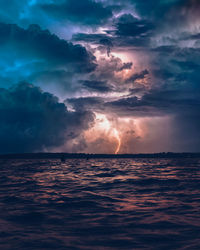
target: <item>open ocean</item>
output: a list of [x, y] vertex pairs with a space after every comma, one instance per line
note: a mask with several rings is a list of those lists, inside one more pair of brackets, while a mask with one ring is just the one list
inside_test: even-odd
[[4, 250], [55, 249], [81, 249], [96, 250], [103, 249], [107, 250], [114, 249], [160, 249], [186, 249], [191, 250], [200, 248], [200, 159], [183, 159], [69, 159], [64, 164], [57, 160], [0, 160], [0, 249]]

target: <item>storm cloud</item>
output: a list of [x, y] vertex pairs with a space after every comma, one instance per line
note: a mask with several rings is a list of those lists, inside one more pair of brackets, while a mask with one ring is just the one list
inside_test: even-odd
[[81, 25], [98, 25], [106, 21], [107, 21], [108, 18], [112, 17], [112, 9], [108, 7], [104, 7], [102, 3], [101, 2], [97, 2], [93, 0], [83, 0], [79, 1], [69, 0], [65, 0], [64, 2], [58, 3], [55, 0], [53, 3], [45, 4], [41, 5], [41, 8], [48, 13], [56, 18], [56, 20], [67, 21], [78, 23]]
[[[151, 0], [147, 1], [133, 0], [87, 0], [75, 1], [71, 0], [19, 1], [14, 0], [11, 6], [4, 0], [0, 4], [1, 9], [0, 14], [0, 86], [1, 128], [0, 126], [1, 152], [17, 152], [61, 149], [75, 151], [90, 148], [86, 139], [85, 134], [91, 126], [95, 126], [98, 120], [93, 114], [100, 114], [111, 123], [114, 129], [123, 130], [123, 125], [119, 122], [126, 124], [126, 119], [136, 119], [147, 138], [155, 138], [151, 141], [137, 134], [137, 122], [130, 122], [129, 127], [120, 138], [127, 138], [123, 143], [125, 152], [129, 152], [138, 145], [138, 150], [148, 150], [150, 146], [154, 149], [159, 151], [159, 145], [167, 145], [159, 142], [161, 134], [164, 141], [170, 141], [170, 146], [165, 150], [184, 151], [195, 151], [199, 150], [200, 104], [199, 70], [200, 66], [200, 39], [199, 16], [200, 4], [198, 0]], [[103, 152], [101, 145], [114, 144], [110, 138], [96, 138], [99, 152]], [[33, 84], [24, 84], [13, 85], [21, 81], [30, 82]], [[129, 145], [125, 141], [131, 141], [129, 150]], [[145, 126], [139, 123], [144, 120]], [[167, 130], [169, 137], [164, 136]], [[96, 144], [90, 140], [91, 146]], [[163, 127], [166, 121], [167, 129]], [[160, 132], [156, 138], [156, 131]]]
[[24, 29], [15, 24], [10, 24], [0, 23], [0, 52], [1, 50], [0, 66], [2, 81], [0, 81], [0, 86], [4, 87], [8, 87], [20, 81], [27, 81], [35, 84], [43, 88], [47, 91], [58, 90], [54, 93], [64, 93], [68, 90], [73, 89], [72, 83], [77, 75], [87, 74], [95, 70], [96, 66], [95, 58], [92, 53], [86, 50], [86, 48], [78, 44], [75, 45], [52, 34], [47, 30], [43, 30], [37, 25], [31, 25], [26, 29]]
[[[10, 24], [0, 23], [0, 40], [1, 48], [8, 54], [10, 50], [14, 52], [15, 57], [21, 58], [25, 57], [37, 60], [45, 60], [49, 66], [57, 66], [64, 67], [69, 65], [69, 67], [73, 67], [74, 71], [77, 71], [79, 66], [79, 71], [85, 71], [87, 72], [92, 70], [95, 68], [95, 64], [91, 61], [95, 59], [91, 54], [89, 54], [83, 46], [79, 45], [74, 45], [64, 40], [60, 39], [55, 35], [51, 34], [48, 30], [43, 30], [37, 25], [30, 25], [28, 29], [23, 29], [18, 26], [14, 24]], [[5, 51], [6, 48], [9, 51]]]
[[0, 143], [1, 153], [30, 152], [35, 152], [47, 150], [57, 147], [63, 144], [68, 140], [73, 139], [80, 135], [82, 131], [88, 128], [92, 123], [94, 118], [92, 112], [70, 112], [64, 104], [59, 102], [58, 98], [51, 94], [46, 92], [42, 92], [39, 88], [27, 83], [21, 83], [8, 89], [0, 89], [0, 139], [1, 137]]

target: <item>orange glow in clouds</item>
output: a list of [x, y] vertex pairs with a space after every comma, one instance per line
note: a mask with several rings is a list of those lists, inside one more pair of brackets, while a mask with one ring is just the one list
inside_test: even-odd
[[115, 155], [116, 154], [119, 152], [121, 144], [121, 141], [119, 133], [117, 129], [113, 127], [112, 123], [107, 119], [106, 115], [102, 114], [96, 114], [96, 117], [99, 124], [97, 125], [98, 127], [106, 132], [108, 136], [113, 137], [117, 140], [117, 147], [115, 151]]
[[121, 118], [117, 117], [110, 117], [109, 115], [96, 113], [96, 119], [95, 124], [92, 128], [85, 132], [85, 138], [89, 146], [88, 151], [91, 153], [97, 152], [100, 153], [112, 153], [116, 154], [121, 153], [129, 153], [129, 149], [130, 150], [128, 146], [130, 139], [134, 142], [136, 137], [144, 138], [145, 134], [145, 129], [144, 131], [140, 120], [136, 118], [129, 118], [125, 117]]
[[[171, 146], [169, 138], [174, 135], [170, 133], [171, 122], [173, 121], [171, 117], [165, 116], [167, 117], [118, 117], [111, 114], [105, 114], [96, 113], [96, 118], [94, 126], [85, 132], [84, 136], [84, 140], [87, 141], [87, 146], [83, 151], [88, 153], [111, 154], [116, 154], [143, 153], [152, 153], [158, 151], [163, 151], [167, 148], [170, 148]], [[160, 144], [156, 143], [158, 136], [160, 139]]]
[[[104, 153], [115, 153], [115, 154], [119, 153], [121, 145], [121, 139], [120, 134], [118, 130], [110, 120], [109, 120], [105, 114], [97, 114], [96, 112], [96, 121], [94, 127], [93, 127], [87, 131], [86, 130], [85, 137], [87, 141], [88, 141], [90, 145], [93, 145], [90, 151], [92, 152], [96, 150], [97, 152]], [[99, 140], [100, 142], [99, 146], [98, 144]]]

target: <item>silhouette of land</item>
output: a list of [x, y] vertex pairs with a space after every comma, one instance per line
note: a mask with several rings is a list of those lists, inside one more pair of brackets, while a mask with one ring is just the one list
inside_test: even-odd
[[74, 153], [33, 153], [13, 154], [0, 154], [0, 159], [60, 159], [63, 161], [66, 159], [87, 159], [108, 158], [117, 158], [115, 159], [122, 158], [200, 158], [200, 153], [183, 153], [161, 152], [163, 153], [143, 154], [94, 154]]

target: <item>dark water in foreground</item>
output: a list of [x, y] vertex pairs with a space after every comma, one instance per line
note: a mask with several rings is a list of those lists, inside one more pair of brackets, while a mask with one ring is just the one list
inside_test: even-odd
[[71, 249], [95, 249], [200, 249], [200, 159], [101, 159], [81, 160], [73, 159], [61, 164], [58, 160], [0, 160], [0, 249]]

